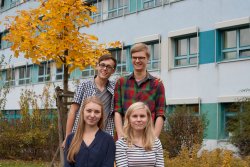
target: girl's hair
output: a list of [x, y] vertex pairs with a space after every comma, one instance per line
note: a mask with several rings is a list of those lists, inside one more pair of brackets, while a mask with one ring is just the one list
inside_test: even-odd
[[81, 107], [80, 111], [80, 115], [78, 123], [78, 126], [74, 136], [69, 147], [67, 155], [67, 160], [72, 163], [76, 162], [75, 161], [74, 156], [79, 152], [81, 144], [83, 140], [83, 135], [85, 126], [84, 115], [84, 110], [87, 104], [92, 102], [93, 103], [97, 104], [101, 106], [101, 117], [98, 123], [97, 122], [97, 126], [101, 129], [103, 128], [104, 114], [104, 109], [103, 104], [99, 98], [95, 96], [93, 96], [84, 100]]
[[131, 147], [133, 143], [132, 142], [134, 138], [133, 134], [133, 130], [129, 119], [131, 115], [135, 110], [144, 109], [146, 112], [148, 119], [148, 121], [143, 133], [143, 141], [142, 141], [144, 149], [147, 151], [148, 151], [152, 150], [152, 146], [153, 146], [155, 139], [155, 137], [153, 129], [153, 122], [151, 116], [151, 112], [148, 107], [147, 105], [146, 105], [142, 102], [137, 102], [133, 104], [127, 109], [125, 116], [124, 129], [124, 134], [125, 140], [126, 140], [129, 147]]

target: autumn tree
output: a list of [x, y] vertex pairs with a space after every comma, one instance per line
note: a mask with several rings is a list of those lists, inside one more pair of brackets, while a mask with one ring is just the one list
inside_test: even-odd
[[[18, 11], [16, 16], [11, 16], [6, 18], [6, 27], [9, 31], [8, 35], [4, 39], [12, 43], [11, 49], [14, 53], [15, 57], [23, 56], [28, 59], [30, 59], [37, 64], [44, 61], [52, 61], [56, 63], [57, 67], [63, 67], [64, 72], [63, 81], [63, 92], [68, 93], [68, 79], [70, 72], [77, 68], [82, 70], [89, 65], [94, 66], [99, 56], [109, 52], [105, 49], [107, 48], [119, 46], [119, 42], [115, 42], [107, 44], [98, 44], [98, 38], [93, 35], [85, 33], [80, 33], [79, 30], [82, 26], [88, 28], [93, 21], [90, 14], [97, 11], [95, 7], [90, 5], [83, 0], [39, 0], [39, 6], [33, 9]], [[64, 106], [64, 115], [66, 115], [66, 106]], [[66, 121], [63, 121], [65, 127]]]
[[10, 49], [14, 51], [15, 58], [23, 54], [25, 58], [30, 59], [35, 63], [38, 64], [43, 61], [49, 61], [53, 60], [59, 68], [63, 65], [64, 70], [63, 85], [64, 92], [68, 90], [68, 77], [70, 72], [77, 68], [83, 69], [89, 65], [94, 65], [99, 56], [108, 52], [105, 48], [115, 46], [120, 44], [116, 42], [108, 44], [98, 44], [98, 39], [96, 36], [84, 33], [80, 33], [79, 30], [82, 27], [89, 27], [93, 20], [90, 16], [90, 12], [96, 12], [96, 8], [83, 0], [39, 0], [40, 6], [37, 8], [29, 10], [18, 11], [16, 17], [7, 17], [8, 21], [6, 25], [9, 32], [5, 39], [9, 41], [13, 44]]

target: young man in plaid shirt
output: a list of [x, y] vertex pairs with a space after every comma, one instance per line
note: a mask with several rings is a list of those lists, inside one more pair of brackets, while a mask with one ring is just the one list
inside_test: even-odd
[[[105, 125], [104, 130], [113, 136], [114, 126], [113, 106], [114, 96], [114, 91], [115, 81], [113, 81], [109, 80], [110, 77], [115, 71], [117, 63], [116, 59], [110, 55], [104, 55], [99, 58], [97, 68], [96, 66], [97, 74], [97, 75], [89, 80], [85, 80], [79, 84], [76, 90], [74, 97], [73, 103], [70, 108], [68, 115], [66, 127], [66, 138], [71, 132], [75, 132], [77, 128], [80, 112], [79, 114], [81, 104], [83, 100], [91, 96], [97, 96], [100, 98], [104, 105], [105, 116], [104, 121], [105, 119]], [[62, 145], [63, 148], [65, 144], [65, 140]]]
[[150, 109], [152, 114], [152, 118], [154, 122], [154, 131], [156, 136], [159, 137], [161, 131], [164, 123], [165, 115], [164, 117], [166, 104], [165, 95], [165, 89], [163, 83], [158, 79], [154, 77], [147, 72], [147, 64], [149, 60], [150, 56], [150, 52], [146, 44], [142, 43], [136, 43], [131, 49], [131, 54], [132, 62], [134, 69], [133, 73], [128, 76], [122, 77], [116, 82], [115, 91], [114, 101], [115, 123], [116, 131], [119, 139], [123, 136], [122, 125], [122, 120], [128, 107], [135, 102], [141, 101], [148, 105], [149, 109]]

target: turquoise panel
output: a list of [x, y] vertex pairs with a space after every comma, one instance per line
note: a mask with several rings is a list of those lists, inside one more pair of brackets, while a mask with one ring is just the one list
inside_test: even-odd
[[213, 30], [210, 31], [200, 32], [199, 45], [200, 56], [199, 59], [199, 64], [215, 63], [215, 31]]
[[137, 0], [130, 0], [130, 4], [129, 11], [131, 13], [136, 12], [136, 9], [137, 5], [136, 4]]
[[217, 136], [218, 132], [217, 128], [218, 130], [217, 119], [217, 103], [207, 103], [205, 104], [201, 104], [201, 113], [206, 115], [206, 118], [208, 122], [208, 125], [205, 131], [205, 135], [204, 138], [207, 139], [215, 139], [219, 138]]
[[36, 65], [34, 64], [31, 69], [31, 82], [33, 83], [37, 83], [38, 81], [38, 65]]

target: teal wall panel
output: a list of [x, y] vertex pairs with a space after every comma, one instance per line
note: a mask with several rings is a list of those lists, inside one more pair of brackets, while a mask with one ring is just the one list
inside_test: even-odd
[[33, 64], [35, 65], [32, 66], [31, 75], [31, 82], [33, 83], [37, 83], [38, 81], [38, 65]]
[[207, 139], [217, 139], [218, 130], [216, 129], [218, 129], [217, 120], [217, 103], [208, 103], [204, 104], [201, 104], [201, 113], [206, 115], [206, 118], [208, 122], [208, 125], [205, 131], [205, 135], [206, 134], [204, 138]]
[[210, 31], [200, 32], [199, 45], [200, 56], [199, 59], [199, 64], [215, 63], [215, 31], [213, 30]]

